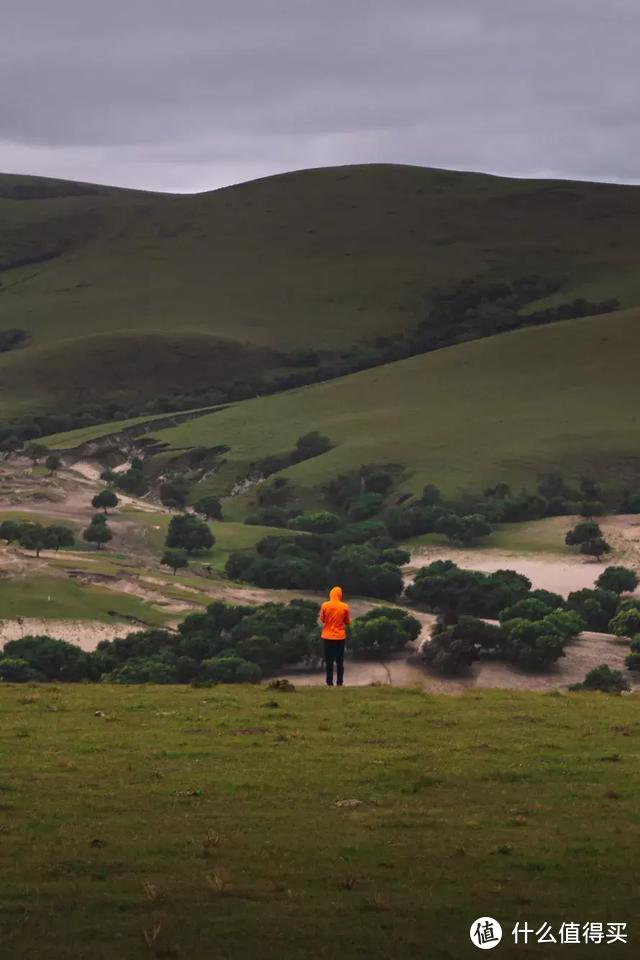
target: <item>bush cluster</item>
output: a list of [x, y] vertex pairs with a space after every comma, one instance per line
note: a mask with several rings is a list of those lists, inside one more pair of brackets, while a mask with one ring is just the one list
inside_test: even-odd
[[239, 579], [266, 587], [300, 589], [324, 589], [338, 582], [348, 593], [369, 595], [392, 601], [403, 591], [402, 577], [397, 561], [404, 559], [404, 554], [388, 553], [394, 545], [384, 524], [378, 521], [363, 521], [358, 523], [347, 524], [338, 531], [330, 533], [302, 533], [295, 537], [271, 536], [264, 538], [257, 544], [255, 552], [236, 551], [231, 554], [226, 565], [226, 573], [232, 579]]
[[7, 520], [0, 523], [0, 539], [8, 543], [18, 542], [24, 549], [35, 551], [36, 556], [40, 556], [40, 551], [44, 549], [51, 549], [56, 550], [73, 547], [75, 543], [75, 539], [72, 529], [63, 525], [53, 525], [45, 526], [35, 522], [24, 522]]
[[[531, 590], [530, 580], [512, 571], [501, 571], [491, 574], [459, 569], [452, 561], [437, 561], [418, 571], [413, 584], [407, 587], [406, 595], [413, 603], [438, 615], [431, 641], [422, 650], [423, 658], [435, 668], [448, 673], [464, 672], [476, 659], [491, 657], [499, 658], [531, 670], [545, 669], [563, 655], [567, 644], [573, 640], [585, 629], [608, 632], [633, 638], [628, 665], [634, 669], [640, 666], [640, 607], [634, 599], [621, 597], [622, 591], [634, 589], [638, 582], [635, 573], [622, 567], [610, 567], [602, 573], [595, 589], [574, 591], [565, 601], [560, 596], [545, 590]], [[487, 624], [482, 618], [498, 619], [499, 625]], [[602, 584], [614, 586], [618, 591], [603, 589]]]

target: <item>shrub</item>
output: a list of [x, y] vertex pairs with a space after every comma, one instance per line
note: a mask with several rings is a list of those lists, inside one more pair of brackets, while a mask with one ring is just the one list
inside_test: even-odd
[[147, 658], [131, 658], [115, 668], [112, 672], [102, 678], [108, 682], [122, 684], [174, 684], [177, 680], [175, 666], [159, 657], [149, 657]]
[[293, 462], [299, 462], [320, 455], [331, 449], [332, 445], [331, 441], [325, 436], [316, 431], [312, 431], [298, 439], [293, 454]]
[[548, 621], [548, 616], [541, 620], [533, 622], [519, 618], [504, 623], [503, 628], [505, 635], [505, 657], [512, 662], [526, 669], [535, 670], [545, 669], [564, 655], [564, 649], [567, 639], [557, 623]]
[[459, 675], [467, 672], [472, 663], [480, 658], [478, 636], [482, 634], [484, 625], [481, 621], [471, 617], [461, 617], [459, 621], [449, 626], [443, 626], [440, 622], [435, 624], [432, 630], [430, 642], [424, 644], [421, 651], [422, 658], [436, 671], [448, 675]]
[[499, 613], [499, 621], [504, 622], [520, 618], [532, 621], [541, 620], [554, 609], [543, 601], [532, 597], [526, 597], [510, 607], [506, 608]]
[[396, 566], [403, 566], [409, 563], [411, 559], [411, 554], [406, 550], [399, 548], [390, 548], [382, 551], [381, 556], [382, 562], [392, 564]]
[[290, 514], [285, 508], [274, 505], [260, 508], [247, 515], [244, 522], [249, 525], [260, 525], [278, 527], [284, 528], [288, 525]]
[[170, 508], [181, 508], [186, 506], [190, 488], [189, 480], [184, 476], [180, 475], [165, 481], [161, 484], [159, 490], [161, 502], [166, 506]]
[[34, 669], [28, 661], [17, 657], [7, 657], [5, 656], [0, 659], [0, 680], [10, 683], [15, 683], [34, 682], [45, 679], [41, 673]]
[[405, 611], [391, 607], [379, 607], [371, 610], [363, 616], [356, 619], [349, 634], [349, 648], [355, 656], [370, 657], [382, 657], [400, 650], [410, 641], [415, 640], [421, 633], [421, 623]]
[[640, 611], [636, 606], [630, 605], [621, 608], [609, 623], [609, 631], [617, 636], [634, 637], [640, 633]]
[[332, 512], [325, 511], [323, 512], [308, 514], [300, 514], [289, 521], [288, 525], [291, 529], [320, 534], [334, 533], [340, 528], [341, 524], [340, 518]]
[[584, 680], [581, 684], [572, 685], [571, 689], [597, 690], [605, 693], [618, 694], [630, 689], [629, 683], [621, 671], [612, 669], [606, 664], [601, 664], [588, 672]]
[[383, 496], [378, 493], [371, 492], [362, 494], [355, 499], [351, 504], [348, 511], [348, 517], [349, 521], [354, 523], [371, 519], [374, 515], [378, 513], [382, 507], [384, 500]]
[[444, 534], [451, 543], [458, 543], [464, 545], [470, 545], [491, 534], [492, 528], [484, 516], [477, 514], [461, 516], [452, 513], [443, 516], [435, 523], [434, 528], [435, 532]]
[[640, 670], [640, 635], [636, 635], [632, 640], [630, 646], [630, 653], [625, 659], [625, 663], [628, 669], [634, 671]]
[[236, 656], [225, 656], [202, 661], [202, 679], [222, 683], [257, 683], [261, 679], [262, 671], [257, 664]]
[[585, 623], [587, 629], [599, 632], [606, 632], [609, 628], [609, 624], [616, 612], [618, 605], [618, 598], [616, 594], [610, 591], [599, 589], [583, 589], [569, 594], [566, 603], [566, 608], [577, 612]]
[[194, 511], [198, 514], [209, 520], [222, 520], [222, 506], [219, 498], [213, 495], [209, 495], [199, 498], [194, 505]]
[[4, 649], [4, 657], [24, 661], [45, 680], [50, 681], [74, 682], [91, 678], [91, 660], [89, 655], [73, 644], [44, 635], [30, 635], [6, 643]]

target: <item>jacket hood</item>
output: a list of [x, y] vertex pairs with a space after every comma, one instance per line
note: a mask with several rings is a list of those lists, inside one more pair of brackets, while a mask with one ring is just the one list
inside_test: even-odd
[[343, 593], [342, 588], [338, 586], [334, 586], [330, 591], [329, 596], [331, 601], [338, 602], [342, 600]]

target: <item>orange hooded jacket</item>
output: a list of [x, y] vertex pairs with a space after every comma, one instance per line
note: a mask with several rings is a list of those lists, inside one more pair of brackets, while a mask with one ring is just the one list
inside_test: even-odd
[[350, 614], [348, 605], [342, 601], [343, 592], [341, 588], [337, 586], [331, 589], [329, 601], [322, 604], [320, 611], [320, 617], [323, 627], [321, 635], [322, 639], [344, 641], [346, 637], [345, 627], [350, 624]]

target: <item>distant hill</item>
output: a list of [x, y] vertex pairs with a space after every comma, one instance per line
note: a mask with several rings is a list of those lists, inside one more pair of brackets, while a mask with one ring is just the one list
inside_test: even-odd
[[517, 180], [404, 166], [375, 165], [321, 169], [285, 174], [195, 196], [173, 196], [27, 177], [0, 176], [0, 331], [17, 328], [27, 332], [25, 346], [0, 355], [0, 402], [5, 416], [50, 408], [75, 411], [80, 403], [113, 399], [122, 403], [140, 403], [164, 393], [247, 380], [291, 368], [285, 355], [308, 348], [335, 353], [413, 326], [425, 317], [429, 297], [465, 277], [484, 276], [508, 280], [531, 272], [560, 279], [564, 286], [548, 303], [582, 297], [597, 301], [616, 296], [625, 307], [640, 303], [639, 188], [588, 183]]
[[[605, 316], [566, 321], [466, 343], [279, 395], [242, 402], [152, 434], [155, 442], [165, 445], [163, 463], [194, 447], [229, 446], [224, 465], [192, 492], [194, 500], [207, 489], [224, 495], [262, 458], [291, 450], [299, 436], [317, 429], [335, 444], [332, 450], [279, 472], [304, 489], [309, 503], [319, 502], [319, 488], [338, 474], [368, 464], [396, 464], [404, 471], [396, 491], [418, 492], [425, 483], [435, 483], [448, 493], [477, 492], [500, 481], [533, 489], [541, 473], [558, 468], [574, 479], [586, 474], [618, 490], [628, 485], [640, 493], [640, 381], [637, 358], [640, 354], [640, 310], [634, 309]], [[109, 431], [103, 427], [59, 436], [47, 441], [52, 447], [69, 448]], [[225, 506], [225, 515], [235, 519], [248, 511], [255, 488], [248, 495], [230, 499]]]

